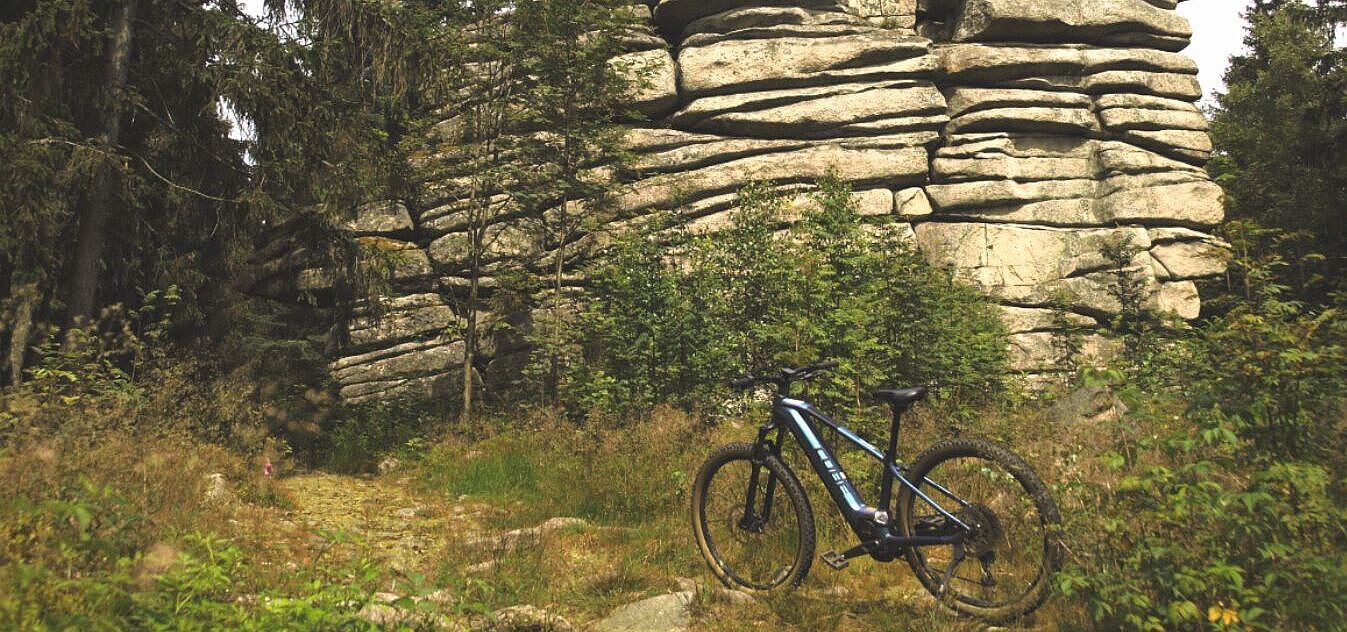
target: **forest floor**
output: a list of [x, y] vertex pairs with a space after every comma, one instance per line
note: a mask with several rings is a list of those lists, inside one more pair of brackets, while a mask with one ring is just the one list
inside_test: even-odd
[[[290, 535], [273, 539], [273, 545], [291, 550], [307, 547], [317, 559], [323, 555], [363, 556], [378, 572], [381, 590], [375, 602], [433, 600], [450, 616], [439, 621], [479, 622], [471, 627], [504, 630], [543, 629], [590, 629], [602, 632], [680, 632], [684, 630], [986, 630], [987, 626], [949, 616], [924, 593], [904, 566], [859, 562], [839, 574], [817, 562], [805, 587], [783, 596], [755, 596], [724, 590], [704, 569], [683, 519], [684, 513], [636, 526], [617, 526], [570, 516], [540, 516], [544, 508], [529, 499], [449, 493], [426, 489], [423, 470], [412, 468], [379, 475], [352, 475], [313, 471], [278, 479], [277, 484], [285, 503], [271, 518]], [[396, 626], [413, 620], [377, 608], [364, 611], [372, 621]], [[489, 621], [513, 618], [512, 624], [492, 628]]]

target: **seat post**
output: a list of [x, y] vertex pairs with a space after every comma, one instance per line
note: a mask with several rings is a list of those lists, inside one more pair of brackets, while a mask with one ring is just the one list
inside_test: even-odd
[[[891, 500], [894, 475], [891, 468], [896, 462], [896, 453], [900, 429], [901, 409], [896, 402], [891, 405], [892, 413], [891, 430], [887, 450], [884, 455], [883, 468], [881, 479], [881, 490], [880, 495], [881, 501], [887, 505]], [[891, 508], [886, 506], [886, 511]]]

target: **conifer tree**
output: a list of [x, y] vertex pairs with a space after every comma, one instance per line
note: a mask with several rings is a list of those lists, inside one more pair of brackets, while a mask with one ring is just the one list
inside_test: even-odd
[[611, 199], [616, 187], [611, 175], [627, 161], [621, 143], [624, 130], [617, 121], [625, 115], [633, 87], [639, 86], [648, 70], [622, 63], [623, 36], [634, 27], [634, 15], [624, 3], [613, 0], [524, 0], [517, 3], [523, 78], [521, 106], [530, 128], [541, 131], [521, 138], [519, 157], [527, 166], [526, 175], [515, 196], [527, 213], [544, 255], [542, 272], [549, 284], [544, 322], [535, 322], [534, 342], [539, 346], [544, 399], [554, 400], [561, 368], [567, 354], [566, 271], [579, 254], [575, 241], [611, 214]]
[[[0, 332], [9, 380], [20, 378], [27, 349], [39, 333], [75, 317], [94, 317], [104, 306], [138, 301], [140, 293], [176, 284], [182, 297], [174, 318], [180, 339], [228, 328], [199, 326], [239, 301], [246, 255], [278, 224], [297, 223], [320, 235], [358, 202], [398, 195], [405, 182], [400, 136], [439, 73], [437, 33], [449, 22], [446, 9], [436, 2], [385, 3], [354, 0], [271, 2], [265, 20], [246, 15], [236, 0], [18, 0], [0, 5], [0, 161], [7, 169], [0, 181]], [[251, 123], [256, 134], [242, 143], [229, 137], [233, 118]], [[316, 204], [327, 212], [306, 212]]]
[[1347, 4], [1339, 0], [1321, 0], [1314, 4], [1273, 1], [1258, 2], [1248, 15], [1247, 54], [1233, 58], [1226, 75], [1227, 91], [1219, 96], [1211, 132], [1217, 152], [1208, 169], [1225, 188], [1230, 219], [1252, 219], [1266, 226], [1296, 233], [1299, 239], [1283, 240], [1293, 266], [1288, 279], [1305, 299], [1323, 300], [1332, 289], [1347, 289], [1341, 282], [1347, 269], [1347, 234], [1340, 229], [1347, 216], [1347, 128], [1347, 44], [1335, 38], [1347, 22]]

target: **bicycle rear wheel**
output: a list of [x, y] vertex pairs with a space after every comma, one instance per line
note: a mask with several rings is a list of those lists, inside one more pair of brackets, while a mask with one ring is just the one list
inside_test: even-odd
[[754, 445], [740, 443], [722, 447], [710, 456], [698, 473], [692, 495], [693, 530], [700, 549], [716, 577], [731, 588], [752, 591], [766, 591], [781, 587], [794, 588], [802, 582], [809, 570], [814, 552], [815, 538], [813, 514], [802, 486], [786, 465], [773, 455], [754, 458]]
[[[993, 622], [1002, 622], [1019, 618], [1039, 607], [1050, 592], [1050, 577], [1060, 567], [1062, 552], [1058, 537], [1061, 518], [1048, 490], [1029, 465], [1004, 446], [983, 439], [955, 438], [938, 443], [916, 458], [907, 475], [919, 490], [975, 530], [963, 544], [965, 558], [957, 563], [953, 545], [910, 547], [905, 553], [908, 563], [924, 587], [952, 610]], [[912, 490], [904, 487], [898, 498], [899, 531], [904, 535], [947, 535], [961, 531], [957, 524], [947, 519]]]

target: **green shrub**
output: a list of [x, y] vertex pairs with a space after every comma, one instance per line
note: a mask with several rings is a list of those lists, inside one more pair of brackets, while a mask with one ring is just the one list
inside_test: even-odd
[[1273, 282], [1263, 265], [1272, 260], [1234, 262], [1237, 274], [1251, 281], [1246, 298], [1171, 347], [1169, 383], [1180, 387], [1161, 393], [1129, 383], [1123, 386], [1137, 430], [1105, 457], [1117, 478], [1090, 482], [1085, 493], [1094, 495], [1095, 515], [1075, 515], [1072, 531], [1083, 545], [1074, 565], [1058, 579], [1064, 592], [1083, 599], [1097, 625], [1110, 629], [1197, 629], [1322, 630], [1347, 628], [1347, 517], [1347, 462], [1343, 460], [1347, 385], [1347, 323], [1335, 308], [1315, 308], [1283, 299], [1285, 288]]
[[60, 436], [9, 446], [0, 456], [0, 627], [7, 630], [83, 629], [104, 630], [141, 629], [157, 630], [370, 628], [354, 614], [372, 598], [375, 582], [368, 563], [327, 560], [287, 574], [281, 582], [268, 577], [239, 543], [214, 534], [232, 531], [228, 501], [207, 499], [209, 476], [219, 473], [235, 483], [235, 498], [257, 500], [262, 483], [250, 485], [241, 459], [220, 448], [185, 439], [137, 437], [129, 434], [110, 434], [94, 445]]
[[340, 420], [327, 423], [315, 449], [319, 453], [321, 465], [339, 472], [372, 472], [381, 456], [396, 455], [402, 458], [418, 458], [429, 437], [433, 437], [447, 428], [449, 416], [447, 408], [429, 400], [404, 398], [351, 406], [344, 409]]
[[777, 229], [786, 217], [788, 200], [759, 185], [744, 189], [728, 226], [709, 236], [689, 237], [665, 223], [621, 236], [592, 274], [593, 286], [575, 329], [584, 360], [571, 366], [563, 385], [563, 399], [576, 409], [629, 412], [667, 401], [689, 406], [714, 400], [726, 380], [745, 374], [834, 357], [842, 366], [817, 384], [816, 395], [828, 404], [864, 409], [867, 389], [886, 384], [933, 384], [947, 400], [968, 404], [990, 401], [1005, 386], [1006, 350], [1003, 326], [988, 301], [975, 290], [956, 282], [948, 271], [933, 268], [909, 245], [890, 217], [874, 224], [864, 223], [849, 189], [835, 179], [823, 180], [800, 221], [782, 234]]

